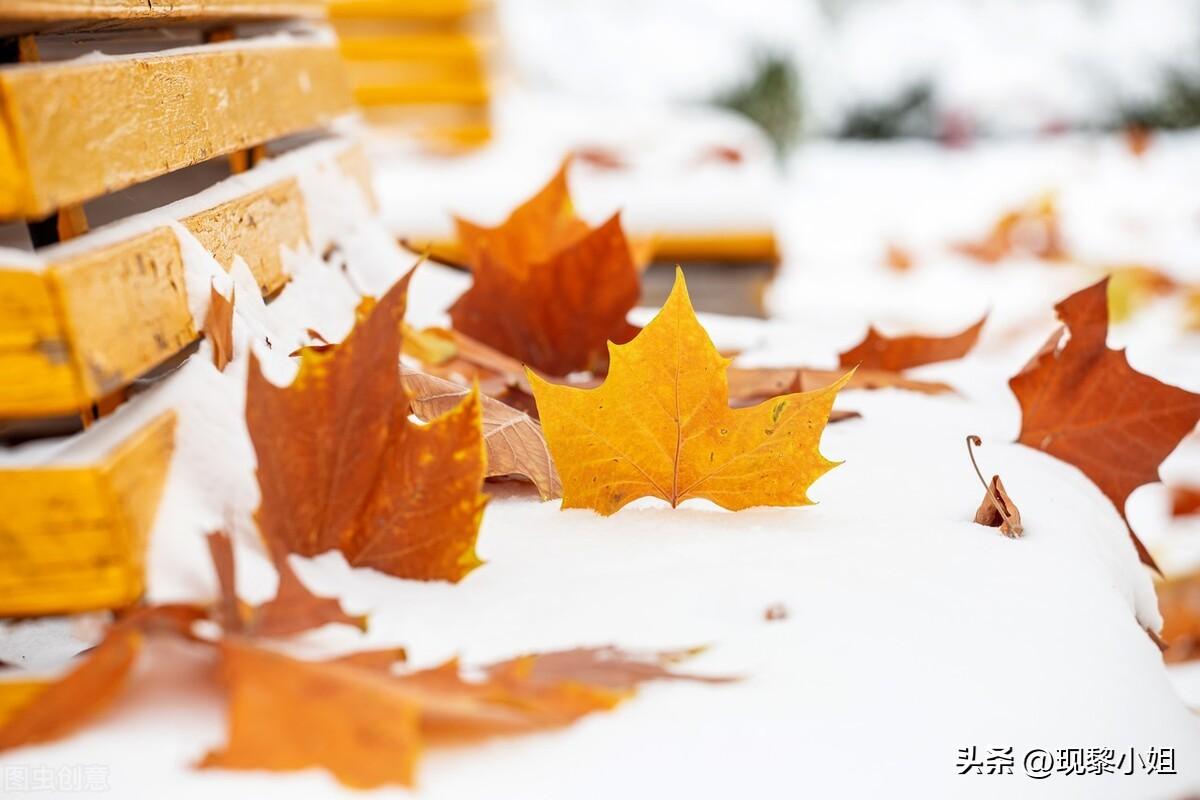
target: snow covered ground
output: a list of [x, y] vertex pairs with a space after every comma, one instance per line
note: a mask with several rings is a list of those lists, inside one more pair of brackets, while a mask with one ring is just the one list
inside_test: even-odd
[[[992, 315], [975, 354], [917, 374], [953, 383], [961, 395], [932, 398], [895, 391], [843, 393], [838, 405], [864, 415], [828, 428], [822, 450], [844, 463], [813, 486], [814, 507], [725, 512], [700, 502], [675, 510], [644, 500], [606, 520], [588, 511], [564, 511], [513, 484], [495, 485], [478, 546], [486, 564], [457, 585], [403, 581], [348, 567], [332, 554], [296, 565], [310, 585], [372, 615], [370, 634], [332, 627], [292, 643], [300, 655], [403, 643], [418, 666], [455, 655], [477, 662], [533, 650], [602, 643], [651, 648], [709, 644], [694, 669], [744, 677], [733, 686], [651, 686], [625, 705], [564, 730], [426, 755], [417, 792], [383, 790], [368, 796], [448, 798], [801, 796], [1181, 798], [1200, 787], [1200, 729], [1141, 626], [1158, 623], [1151, 585], [1112, 506], [1081, 472], [1013, 443], [1019, 413], [1005, 382], [1053, 328], [1052, 303], [1098, 276], [1097, 268], [1020, 261], [985, 267], [948, 252], [947, 242], [982, 234], [1000, 212], [1046, 190], [1058, 192], [1067, 247], [1091, 264], [1138, 259], [1195, 282], [1200, 199], [1188, 188], [1200, 158], [1200, 136], [1163, 137], [1139, 160], [1113, 139], [1056, 139], [949, 153], [918, 145], [811, 145], [793, 158], [776, 214], [786, 253], [768, 321], [704, 317], [718, 346], [743, 348], [745, 363], [828, 365], [875, 320], [893, 331], [954, 331], [989, 309]], [[256, 494], [240, 411], [247, 341], [267, 331], [289, 343], [311, 325], [335, 340], [349, 327], [356, 285], [373, 290], [410, 263], [371, 217], [329, 201], [348, 190], [309, 182], [309, 197], [326, 215], [317, 236], [343, 244], [347, 270], [302, 253], [291, 258], [297, 277], [268, 307], [238, 303], [239, 356], [222, 376], [212, 368], [206, 342], [182, 370], [93, 429], [95, 437], [168, 404], [180, 408], [179, 447], [152, 544], [150, 599], [204, 599], [215, 590], [201, 534], [227, 520], [238, 530], [243, 591], [249, 601], [268, 597], [273, 583], [248, 522]], [[193, 770], [191, 765], [223, 739], [222, 699], [203, 686], [204, 657], [178, 645], [159, 645], [133, 680], [134, 690], [96, 724], [61, 742], [7, 753], [5, 765], [102, 764], [114, 797], [357, 797], [320, 771], [284, 775]], [[1200, 345], [1165, 299], [1115, 331], [1136, 367], [1200, 390]], [[1026, 777], [1021, 759], [1035, 749], [1112, 748], [1116, 754], [1174, 747], [1177, 775]], [[1015, 542], [970, 522], [981, 495], [963, 444], [969, 432], [983, 436], [982, 469], [1001, 473], [1025, 520], [1026, 538]], [[1166, 526], [1161, 487], [1136, 494], [1133, 519], [1169, 568], [1184, 566], [1187, 532]], [[426, 265], [412, 287], [412, 322], [437, 323], [468, 278]], [[1014, 775], [958, 775], [958, 750], [1013, 747]], [[910, 249], [916, 264], [899, 276], [881, 263], [889, 241]], [[1163, 471], [1170, 477], [1195, 476], [1195, 439]], [[778, 603], [788, 617], [767, 622], [764, 611]]]

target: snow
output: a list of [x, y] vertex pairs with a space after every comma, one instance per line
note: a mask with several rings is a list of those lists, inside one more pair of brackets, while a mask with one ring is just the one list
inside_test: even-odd
[[[152, 644], [128, 694], [97, 723], [62, 741], [5, 754], [4, 764], [104, 764], [114, 797], [341, 797], [915, 797], [1178, 798], [1200, 789], [1200, 729], [1185, 702], [1200, 705], [1200, 667], [1167, 670], [1144, 628], [1160, 624], [1152, 587], [1115, 509], [1077, 468], [1013, 443], [1020, 413], [1006, 383], [1055, 327], [1052, 304], [1117, 263], [1146, 263], [1192, 285], [1200, 281], [1200, 200], [1194, 189], [1200, 134], [1157, 136], [1144, 158], [1134, 158], [1116, 137], [1069, 136], [997, 142], [951, 152], [926, 144], [806, 143], [779, 176], [761, 134], [722, 112], [657, 107], [648, 101], [696, 92], [748, 64], [719, 45], [727, 36], [803, 44], [807, 74], [844, 62], [840, 81], [806, 81], [820, 126], [860, 99], [881, 97], [935, 65], [940, 95], [991, 121], [994, 108], [1020, 106], [1030, 113], [995, 126], [1035, 127], [1050, 107], [1093, 120], [1104, 104], [1044, 54], [1024, 62], [1009, 13], [993, 2], [850, 4], [834, 25], [813, 3], [748, 3], [717, 17], [680, 2], [618, 4], [642, 26], [592, 19], [593, 51], [564, 33], [560, 2], [524, 0], [526, 34], [571, 50], [522, 49], [523, 69], [552, 64], [561, 89], [596, 83], [596, 58], [614, 65], [603, 104], [514, 92], [497, 107], [498, 146], [456, 161], [403, 152], [376, 153], [380, 216], [325, 157], [283, 156], [204, 195], [37, 254], [5, 249], [0, 258], [33, 269], [86, 243], [116, 239], [298, 172], [314, 242], [284, 256], [291, 282], [267, 305], [241, 261], [227, 277], [183, 232], [190, 308], [202, 320], [211, 280], [223, 294], [235, 286], [235, 359], [219, 374], [206, 341], [186, 363], [81, 436], [0, 451], [1, 464], [87, 464], [165, 408], [177, 411], [176, 450], [152, 536], [148, 571], [150, 600], [209, 600], [216, 590], [202, 534], [220, 526], [235, 533], [242, 596], [261, 602], [275, 587], [250, 517], [258, 501], [253, 450], [242, 417], [250, 349], [274, 381], [285, 384], [310, 327], [335, 342], [349, 332], [361, 294], [379, 294], [415, 260], [392, 236], [445, 237], [453, 213], [492, 224], [545, 180], [568, 150], [584, 146], [617, 149], [632, 169], [612, 174], [580, 163], [571, 172], [582, 215], [597, 222], [620, 206], [631, 231], [776, 229], [785, 255], [766, 321], [701, 315], [718, 346], [742, 349], [741, 364], [829, 366], [875, 322], [887, 333], [949, 333], [990, 314], [979, 345], [968, 358], [914, 371], [914, 377], [951, 382], [957, 395], [845, 391], [837, 404], [864, 416], [826, 429], [822, 452], [843, 463], [813, 486], [814, 507], [726, 512], [697, 501], [675, 510], [644, 499], [610, 518], [540, 502], [532, 488], [493, 483], [477, 549], [487, 563], [456, 585], [399, 580], [347, 566], [337, 554], [293, 561], [305, 582], [372, 617], [369, 634], [332, 626], [288, 643], [289, 651], [313, 657], [369, 647], [403, 644], [418, 667], [456, 655], [475, 663], [535, 650], [607, 643], [650, 649], [709, 645], [687, 668], [743, 678], [733, 686], [653, 685], [619, 708], [562, 730], [426, 754], [417, 791], [348, 792], [321, 770], [290, 774], [193, 770], [199, 757], [223, 741], [224, 708], [203, 651], [176, 643]], [[1039, 3], [1037, 37], [1075, 60], [1113, 53], [1112, 72], [1137, 79], [1178, 56], [1195, 31], [1183, 24], [1195, 4], [1155, 0], [1162, 13], [1137, 15], [1137, 3], [1113, 0], [1090, 28], [1061, 2]], [[1024, 777], [956, 775], [955, 751], [967, 748], [1175, 748], [1179, 776]], [[948, 243], [982, 236], [999, 214], [1052, 191], [1075, 266], [1020, 260], [984, 267], [949, 251]], [[1165, 298], [1111, 332], [1139, 370], [1200, 391], [1200, 334], [1183, 332], [1179, 301]], [[1171, 522], [1162, 486], [1148, 486], [1130, 498], [1129, 517], [1169, 574], [1200, 566], [1200, 522]], [[0, 631], [0, 659], [41, 671], [95, 639], [95, 619], [6, 624]], [[963, 441], [971, 433], [985, 440], [976, 453], [985, 474], [999, 473], [1022, 512], [1027, 534], [1016, 542], [970, 522], [982, 495]], [[409, 322], [437, 325], [470, 278], [429, 263], [418, 268], [410, 290]], [[1193, 436], [1162, 467], [1169, 482], [1200, 475], [1200, 439]], [[982, 15], [1010, 35], [958, 44], [968, 14]], [[695, 166], [695, 154], [717, 143], [744, 151], [744, 164]], [[899, 276], [882, 265], [889, 242], [913, 253], [914, 269]], [[663, 72], [611, 54], [661, 47]], [[866, 63], [871, 48], [898, 54], [886, 75]], [[699, 38], [664, 33], [693, 20], [708, 31]], [[1004, 78], [966, 94], [969, 75]], [[933, 20], [915, 41], [906, 18]], [[789, 616], [769, 623], [764, 610], [779, 603]]]
[[[893, 330], [955, 330], [990, 308], [992, 316], [974, 355], [916, 373], [956, 385], [959, 395], [927, 397], [894, 391], [844, 393], [838, 404], [865, 416], [827, 429], [822, 451], [843, 463], [813, 487], [814, 507], [723, 512], [701, 501], [673, 510], [647, 499], [607, 519], [585, 511], [565, 511], [512, 483], [493, 486], [478, 545], [486, 564], [457, 585], [403, 581], [348, 566], [335, 554], [295, 563], [308, 584], [373, 617], [369, 634], [329, 627], [290, 644], [305, 656], [402, 643], [419, 666], [457, 654], [474, 663], [534, 650], [611, 642], [638, 649], [709, 645], [690, 668], [744, 678], [731, 686], [654, 685], [620, 708], [560, 731], [428, 753], [421, 766], [419, 797], [797, 796], [916, 795], [924, 797], [1177, 797], [1197, 787], [1200, 732], [1142, 627], [1158, 624], [1151, 585], [1111, 504], [1073, 467], [1011, 442], [1019, 416], [1004, 382], [1049, 332], [1051, 302], [1095, 277], [1086, 269], [1025, 262], [982, 268], [945, 251], [944, 242], [978, 233], [1002, 210], [1037, 190], [1059, 191], [1069, 247], [1085, 246], [1094, 231], [1112, 236], [1111, 216], [1146, 207], [1109, 195], [1078, 203], [1126, 155], [1111, 141], [1062, 140], [1042, 149], [994, 147], [940, 160], [911, 146], [816, 146], [791, 163], [784, 204], [786, 263], [770, 300], [778, 318], [762, 321], [703, 316], [718, 346], [748, 347], [745, 363], [829, 363], [876, 318]], [[348, 331], [360, 285], [376, 290], [412, 263], [368, 212], [342, 207], [356, 190], [328, 171], [303, 178], [317, 241], [339, 252], [328, 264], [309, 252], [289, 255], [292, 281], [269, 306], [255, 301], [250, 277], [239, 267], [235, 359], [222, 375], [212, 367], [206, 344], [178, 371], [83, 437], [172, 406], [180, 412], [177, 450], [150, 552], [151, 599], [205, 599], [215, 591], [202, 536], [209, 527], [231, 523], [237, 536], [242, 591], [250, 601], [268, 597], [274, 581], [252, 534], [253, 456], [241, 417], [248, 343], [269, 334], [274, 348], [254, 345], [277, 381], [287, 381], [286, 354], [312, 326], [334, 341]], [[320, 771], [281, 775], [193, 770], [190, 765], [224, 736], [220, 697], [203, 685], [204, 655], [177, 644], [154, 645], [131, 693], [98, 723], [61, 742], [12, 752], [11, 763], [103, 763], [116, 796], [356, 797]], [[1151, 747], [1174, 747], [1180, 776], [1090, 777], [957, 776], [957, 748]], [[1027, 536], [1015, 542], [970, 522], [983, 491], [968, 463], [964, 436], [982, 435], [978, 456], [985, 472], [999, 472], [1023, 513]], [[414, 279], [410, 304], [416, 324], [439, 323], [466, 278], [427, 264]], [[1161, 377], [1194, 381], [1196, 372], [1169, 374], [1143, 342], [1179, 353], [1178, 335], [1146, 313], [1118, 331], [1138, 366], [1163, 367]], [[1174, 177], [1200, 140], [1182, 136], [1128, 172], [1157, 193], [1180, 192]], [[913, 275], [890, 280], [879, 262], [884, 241], [901, 234], [917, 256]], [[773, 603], [786, 607], [788, 619], [767, 623], [762, 614]], [[1162, 244], [1154, 225], [1128, 234]], [[369, 796], [412, 796], [395, 788]]]
[[[542, 186], [570, 151], [596, 149], [616, 155], [627, 167], [611, 170], [576, 162], [571, 171], [571, 190], [580, 215], [596, 224], [620, 210], [624, 227], [634, 235], [770, 231], [772, 208], [779, 189], [777, 171], [770, 145], [756, 127], [735, 114], [702, 107], [675, 108], [648, 104], [583, 102], [555, 94], [512, 92], [494, 110], [498, 144], [457, 159], [430, 159], [427, 154], [390, 143], [376, 151], [376, 183], [386, 225], [400, 237], [426, 241], [452, 239], [454, 214], [482, 224], [498, 224], [514, 206]], [[701, 159], [716, 146], [740, 151], [744, 160], [735, 164]]]

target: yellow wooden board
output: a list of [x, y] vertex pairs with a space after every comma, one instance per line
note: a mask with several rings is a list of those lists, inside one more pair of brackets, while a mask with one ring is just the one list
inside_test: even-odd
[[0, 469], [0, 504], [7, 510], [0, 518], [0, 616], [64, 613], [126, 606], [143, 594], [145, 547], [165, 482], [173, 446], [174, 414], [169, 412], [150, 422], [97, 464], [71, 468]]
[[334, 19], [344, 18], [348, 19], [361, 18], [431, 20], [456, 20], [487, 8], [491, 5], [483, 0], [333, 0], [330, 6], [330, 14]]
[[181, 53], [106, 60], [5, 66], [0, 73], [0, 219], [41, 218], [58, 209], [218, 156], [322, 125], [354, 107], [336, 44], [268, 45], [210, 46]]
[[3, 0], [0, 4], [0, 30], [22, 32], [26, 31], [96, 29], [197, 22], [211, 22], [324, 16], [326, 9], [324, 0]]
[[[764, 230], [705, 233], [679, 232], [658, 233], [647, 243], [651, 259], [660, 262], [721, 262], [733, 265], [741, 263], [756, 263], [777, 264], [780, 258], [775, 237], [772, 232]], [[420, 250], [429, 249], [436, 261], [438, 256], [460, 264], [466, 257], [457, 241], [427, 241], [415, 239], [408, 242], [410, 246]]]
[[[55, 262], [38, 272], [0, 266], [0, 375], [0, 418], [29, 418], [78, 413], [181, 351], [197, 338], [185, 291], [183, 258], [174, 231], [165, 226]], [[297, 179], [288, 178], [179, 220], [227, 270], [237, 255], [246, 261], [265, 296], [275, 292], [286, 282], [280, 247], [295, 249], [310, 242], [307, 213]], [[366, 157], [359, 147], [345, 149], [333, 161], [362, 187], [370, 202], [375, 203]]]
[[361, 105], [369, 107], [384, 105], [415, 105], [438, 104], [488, 105], [491, 95], [488, 81], [482, 76], [477, 78], [459, 79], [454, 78], [392, 82], [368, 82], [356, 83], [353, 90], [355, 100]]
[[401, 60], [439, 62], [481, 62], [487, 49], [486, 45], [479, 37], [460, 32], [426, 32], [418, 33], [383, 35], [341, 35], [340, 48], [345, 59], [359, 61], [382, 60]]

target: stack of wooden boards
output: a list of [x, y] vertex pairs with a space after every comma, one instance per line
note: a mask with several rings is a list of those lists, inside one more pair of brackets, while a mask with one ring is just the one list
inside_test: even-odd
[[383, 135], [414, 139], [431, 148], [452, 151], [481, 145], [491, 137], [490, 105], [492, 93], [489, 64], [494, 38], [492, 16], [486, 0], [334, 0], [331, 10], [351, 78], [354, 94], [366, 118]]
[[[197, 295], [210, 289], [189, 284], [189, 253], [198, 245], [226, 270], [244, 261], [265, 297], [279, 290], [288, 279], [283, 253], [308, 246], [311, 223], [304, 193], [288, 167], [309, 151], [369, 189], [365, 157], [343, 140], [311, 142], [354, 107], [335, 39], [327, 29], [298, 19], [324, 16], [320, 0], [8, 0], [0, 5], [0, 28], [7, 63], [0, 65], [0, 422], [0, 507], [0, 616], [60, 613], [118, 607], [137, 600], [143, 590], [143, 552], [167, 477], [176, 420], [167, 411], [114, 440], [89, 424], [123, 404], [135, 382], [185, 356], [204, 328], [195, 312]], [[18, 442], [78, 430], [55, 440]], [[292, 150], [278, 162], [267, 155]]]

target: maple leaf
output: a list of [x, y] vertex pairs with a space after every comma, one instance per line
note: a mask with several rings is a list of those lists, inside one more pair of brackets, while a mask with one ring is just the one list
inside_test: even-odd
[[486, 498], [479, 492], [486, 469], [479, 396], [472, 390], [455, 409], [423, 426], [409, 422], [409, 401], [400, 380], [401, 327], [410, 272], [369, 310], [342, 344], [302, 348], [299, 373], [289, 387], [277, 387], [267, 380], [253, 356], [248, 378], [246, 420], [258, 459], [257, 472], [262, 498], [256, 519], [270, 550], [313, 556], [336, 548], [352, 566], [371, 567], [402, 578], [458, 580], [480, 564], [474, 546]]
[[387, 784], [412, 785], [422, 744], [557, 728], [592, 712], [611, 709], [642, 683], [652, 680], [685, 680], [719, 683], [730, 679], [677, 674], [667, 667], [681, 654], [667, 653], [636, 656], [611, 648], [591, 648], [520, 657], [483, 668], [480, 680], [464, 680], [457, 661], [405, 675], [392, 675], [387, 652], [351, 656], [327, 661], [303, 661], [232, 638], [221, 643], [221, 659], [229, 694], [228, 745], [207, 755], [200, 766], [284, 771], [323, 766], [349, 787], [369, 788]]
[[449, 309], [454, 328], [548, 374], [559, 375], [602, 367], [607, 340], [625, 342], [637, 331], [626, 320], [626, 314], [638, 300], [640, 289], [639, 275], [617, 214], [594, 230], [575, 215], [566, 186], [566, 161], [548, 184], [495, 229], [456, 219], [458, 235], [473, 276], [472, 286]]
[[50, 741], [68, 734], [107, 708], [121, 692], [138, 655], [142, 638], [138, 631], [128, 626], [114, 626], [96, 647], [79, 657], [78, 664], [62, 677], [52, 682], [0, 682], [0, 751], [26, 745]]
[[[1009, 383], [1022, 409], [1022, 423], [1018, 441], [1076, 466], [1110, 499], [1124, 519], [1126, 498], [1139, 486], [1159, 480], [1158, 467], [1200, 420], [1200, 396], [1134, 371], [1129, 365], [1123, 350], [1107, 348], [1108, 307], [1107, 278], [1062, 300], [1055, 308], [1064, 326]], [[1153, 567], [1153, 560], [1130, 528], [1130, 534], [1142, 560]]]
[[530, 371], [528, 375], [548, 441], [564, 485], [562, 508], [592, 508], [607, 516], [642, 495], [658, 497], [676, 506], [690, 498], [706, 498], [731, 511], [761, 505], [808, 505], [806, 489], [835, 464], [818, 453], [819, 440], [838, 390], [850, 379], [849, 374], [822, 390], [778, 396], [751, 408], [733, 409], [729, 407], [726, 374], [729, 360], [720, 356], [694, 314], [681, 270], [677, 269], [675, 286], [660, 312], [630, 344], [610, 346], [611, 367], [602, 386], [588, 390], [552, 384]]
[[991, 264], [1014, 255], [1024, 255], [1048, 261], [1062, 261], [1068, 257], [1064, 245], [1055, 202], [1052, 195], [1045, 195], [1029, 203], [1025, 207], [1009, 211], [1002, 215], [985, 237], [977, 241], [961, 242], [952, 246], [953, 250], [982, 262]]
[[982, 319], [959, 333], [942, 337], [929, 337], [916, 335], [889, 337], [880, 334], [874, 326], [870, 326], [862, 342], [839, 355], [839, 362], [842, 367], [859, 365], [863, 368], [897, 372], [914, 367], [963, 357], [973, 348], [987, 319], [986, 314]]
[[232, 337], [234, 296], [232, 288], [230, 298], [227, 299], [217, 291], [214, 285], [210, 285], [210, 303], [206, 315], [204, 326], [204, 334], [211, 344], [213, 361], [218, 371], [223, 371], [233, 356], [233, 341]]
[[[487, 447], [487, 476], [519, 475], [526, 478], [536, 486], [542, 499], [561, 497], [561, 483], [539, 424], [527, 414], [490, 397], [483, 397], [482, 402], [482, 422], [484, 439]], [[412, 412], [424, 421], [434, 419], [459, 403], [470, 390], [453, 382], [404, 367], [402, 371], [402, 382], [412, 401]]]
[[[744, 368], [731, 366], [727, 373], [730, 399], [737, 402], [758, 401], [783, 393], [790, 392], [798, 378], [800, 387], [826, 385], [843, 377], [843, 372], [817, 370], [801, 367], [772, 367]], [[888, 388], [902, 389], [930, 395], [953, 393], [954, 389], [945, 383], [913, 380], [895, 372], [860, 368], [855, 370], [846, 385], [848, 389], [874, 390]]]
[[220, 597], [217, 609], [218, 620], [226, 632], [269, 637], [288, 636], [333, 623], [346, 624], [366, 631], [367, 617], [347, 615], [337, 599], [317, 596], [305, 587], [291, 567], [286, 554], [280, 553], [272, 558], [279, 577], [279, 581], [275, 596], [259, 607], [247, 607], [239, 602], [236, 593], [234, 550], [229, 535], [222, 531], [208, 533], [207, 540], [220, 588]]

